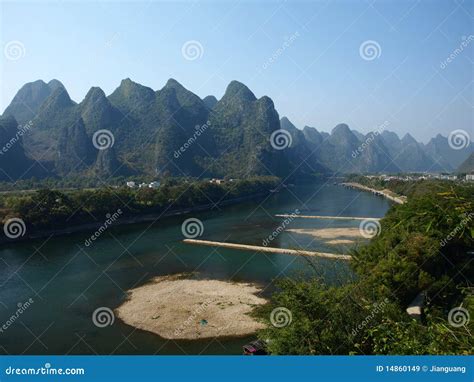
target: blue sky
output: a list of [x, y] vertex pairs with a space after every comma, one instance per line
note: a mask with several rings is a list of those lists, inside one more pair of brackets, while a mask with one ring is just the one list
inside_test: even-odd
[[[111, 1], [5, 2], [1, 3], [0, 41], [2, 45], [0, 111], [4, 110], [20, 87], [26, 82], [56, 78], [63, 82], [73, 99], [79, 103], [91, 86], [99, 86], [109, 95], [126, 77], [155, 89], [161, 88], [169, 78], [174, 78], [201, 97], [212, 94], [220, 98], [231, 80], [238, 80], [246, 84], [258, 97], [267, 95], [272, 98], [280, 116], [286, 116], [299, 128], [309, 125], [328, 132], [341, 121], [362, 132], [368, 132], [385, 123], [389, 129], [403, 135], [408, 132], [424, 142], [438, 133], [446, 135], [454, 129], [464, 129], [474, 136], [474, 71], [474, 1], [344, 1], [271, 1], [123, 2]], [[198, 41], [202, 47], [202, 56], [194, 60], [184, 59], [181, 48], [188, 41]], [[20, 41], [22, 51], [19, 59], [13, 60], [6, 53], [8, 42]], [[361, 55], [360, 48], [367, 41], [375, 41], [375, 57]], [[445, 63], [452, 53], [454, 58]]]

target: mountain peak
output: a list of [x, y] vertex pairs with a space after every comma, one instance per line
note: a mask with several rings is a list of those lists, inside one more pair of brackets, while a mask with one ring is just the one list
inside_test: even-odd
[[165, 89], [166, 87], [177, 88], [184, 88], [178, 81], [172, 78], [170, 78], [165, 85]]
[[239, 99], [247, 101], [255, 101], [256, 99], [255, 95], [253, 93], [247, 86], [242, 83], [235, 80], [232, 80], [227, 87], [225, 94], [223, 98], [227, 99], [232, 98]]
[[215, 105], [216, 105], [218, 101], [216, 97], [212, 95], [207, 95], [203, 100], [204, 103], [208, 109], [213, 109]]
[[50, 110], [55, 110], [71, 106], [75, 105], [74, 104], [65, 88], [57, 88], [53, 90], [51, 94], [45, 102], [43, 106]]
[[62, 89], [64, 89], [65, 88], [63, 84], [58, 80], [57, 79], [53, 79], [49, 81], [47, 85], [48, 85], [49, 89], [50, 87], [51, 91], [53, 91], [59, 88]]
[[84, 99], [84, 101], [89, 101], [89, 100], [93, 102], [97, 101], [100, 99], [104, 99], [107, 97], [106, 96], [103, 90], [99, 87], [91, 87], [86, 95]]
[[339, 134], [352, 134], [352, 133], [348, 125], [344, 123], [343, 123], [336, 125], [333, 129], [330, 135]]
[[401, 140], [403, 144], [418, 144], [418, 143], [411, 134], [407, 133], [406, 133], [402, 139], [403, 140]]
[[288, 131], [293, 131], [297, 130], [296, 126], [285, 116], [280, 119], [280, 127]]

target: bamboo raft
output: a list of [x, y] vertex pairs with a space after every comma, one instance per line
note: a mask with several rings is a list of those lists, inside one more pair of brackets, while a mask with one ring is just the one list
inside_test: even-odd
[[378, 221], [382, 219], [380, 218], [368, 217], [351, 217], [333, 216], [329, 216], [307, 215], [301, 215], [291, 214], [293, 215], [285, 214], [278, 214], [274, 215], [277, 217], [290, 218], [298, 218], [315, 219], [319, 219], [340, 220], [373, 220]]
[[234, 249], [255, 251], [260, 252], [275, 253], [292, 255], [301, 256], [311, 256], [334, 259], [344, 260], [348, 261], [352, 259], [351, 256], [347, 255], [329, 253], [313, 251], [302, 250], [286, 249], [270, 247], [250, 245], [232, 243], [211, 241], [194, 239], [184, 239], [183, 242], [189, 244], [201, 245]]

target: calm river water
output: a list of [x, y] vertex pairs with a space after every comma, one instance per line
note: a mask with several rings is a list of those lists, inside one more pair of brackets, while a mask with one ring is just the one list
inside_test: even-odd
[[[326, 259], [312, 259], [314, 267], [309, 266], [307, 260], [293, 256], [197, 246], [182, 243], [181, 223], [187, 218], [192, 217], [202, 220], [204, 231], [200, 239], [258, 245], [283, 222], [275, 214], [292, 214], [297, 208], [302, 215], [314, 215], [382, 217], [391, 205], [380, 197], [330, 184], [314, 184], [294, 187], [268, 197], [263, 203], [252, 202], [223, 208], [219, 210], [164, 219], [159, 222], [116, 227], [108, 230], [88, 248], [83, 244], [90, 232], [0, 247], [0, 325], [8, 324], [0, 332], [0, 353], [23, 354], [241, 354], [241, 346], [253, 338], [235, 338], [189, 341], [168, 341], [150, 333], [134, 329], [116, 319], [113, 325], [102, 328], [96, 327], [91, 320], [92, 312], [99, 307], [114, 309], [125, 299], [127, 290], [145, 283], [153, 277], [184, 272], [194, 272], [194, 277], [253, 282], [262, 286], [267, 297], [275, 290], [274, 279], [281, 277], [308, 277], [317, 273], [332, 283], [338, 283], [352, 276], [348, 265], [342, 262]], [[330, 246], [307, 235], [282, 232], [269, 245], [284, 248], [304, 248], [336, 253], [348, 250], [340, 245]], [[358, 227], [360, 222], [304, 219], [294, 219], [289, 228], [313, 228]], [[18, 304], [26, 302], [31, 298], [33, 302], [14, 322], [9, 322], [9, 317], [16, 312]]]

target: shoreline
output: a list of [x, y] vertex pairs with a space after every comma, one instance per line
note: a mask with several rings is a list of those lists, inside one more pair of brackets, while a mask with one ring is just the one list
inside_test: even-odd
[[[109, 227], [114, 227], [159, 221], [166, 218], [189, 214], [195, 212], [211, 211], [219, 207], [223, 207], [237, 204], [241, 202], [250, 201], [255, 199], [261, 198], [269, 194], [264, 192], [222, 201], [216, 204], [209, 204], [169, 211], [164, 213], [142, 214], [125, 217], [116, 220]], [[39, 230], [16, 239], [8, 239], [4, 237], [0, 237], [0, 245], [7, 244], [13, 244], [30, 241], [47, 237], [59, 237], [77, 233], [97, 230], [104, 225], [104, 221], [95, 222], [76, 224], [66, 228], [60, 229], [55, 229]]]
[[382, 196], [397, 204], [404, 204], [407, 200], [405, 196], [402, 196], [395, 193], [387, 189], [381, 190], [374, 189], [363, 185], [359, 183], [349, 182], [343, 182], [339, 184], [345, 187], [358, 189], [363, 191], [370, 192], [376, 195]]

